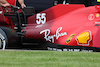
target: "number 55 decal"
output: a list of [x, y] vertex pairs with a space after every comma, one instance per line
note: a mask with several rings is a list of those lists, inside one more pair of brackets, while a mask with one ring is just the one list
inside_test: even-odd
[[46, 21], [46, 13], [38, 13], [36, 16], [36, 23], [38, 24], [42, 24], [40, 23], [44, 24]]

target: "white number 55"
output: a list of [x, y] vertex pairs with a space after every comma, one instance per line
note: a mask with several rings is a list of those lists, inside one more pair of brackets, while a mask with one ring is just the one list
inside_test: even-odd
[[40, 23], [44, 24], [46, 21], [46, 13], [38, 13], [36, 16], [36, 23], [38, 24], [42, 24]]

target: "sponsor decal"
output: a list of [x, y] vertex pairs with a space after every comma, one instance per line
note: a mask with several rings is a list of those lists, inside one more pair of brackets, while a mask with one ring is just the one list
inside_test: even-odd
[[100, 24], [99, 20], [98, 22], [95, 22], [95, 24]]
[[93, 50], [92, 49], [88, 49], [76, 48], [78, 49], [70, 48], [60, 48], [62, 49], [55, 48], [47, 47], [48, 50], [59, 51], [63, 51], [76, 52], [81, 52], [79, 51], [86, 52], [93, 52]]
[[89, 20], [94, 20], [95, 17], [94, 14], [90, 14], [88, 17]]
[[95, 24], [95, 26], [100, 26], [100, 21], [96, 21]]
[[97, 18], [100, 17], [100, 14], [98, 12], [96, 15]]
[[45, 24], [46, 22], [46, 13], [38, 13], [36, 16], [36, 23], [39, 24]]
[[76, 37], [77, 44], [83, 46], [89, 46], [89, 44], [92, 39], [91, 31], [86, 31], [80, 34]]
[[34, 28], [39, 28], [43, 27], [43, 24], [39, 25], [38, 25]]
[[48, 29], [46, 29], [40, 32], [40, 34], [43, 34], [44, 32], [44, 40], [45, 38], [47, 42], [48, 41], [54, 43], [56, 37], [56, 40], [60, 38], [58, 37], [61, 37], [67, 35], [67, 32], [64, 32], [60, 33], [63, 28], [61, 27], [60, 27], [56, 30], [56, 34], [52, 35], [50, 35], [50, 32], [52, 32]]
[[70, 42], [72, 39], [76, 34], [71, 34], [66, 41], [67, 44], [70, 43]]

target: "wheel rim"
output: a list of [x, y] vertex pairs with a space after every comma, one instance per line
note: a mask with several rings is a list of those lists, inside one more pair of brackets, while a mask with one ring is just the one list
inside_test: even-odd
[[[0, 32], [0, 49], [1, 47], [3, 51], [5, 48], [6, 43], [5, 38]], [[2, 47], [3, 44], [3, 49]]]
[[2, 50], [4, 50], [6, 45], [6, 41], [4, 39], [3, 42], [3, 46]]

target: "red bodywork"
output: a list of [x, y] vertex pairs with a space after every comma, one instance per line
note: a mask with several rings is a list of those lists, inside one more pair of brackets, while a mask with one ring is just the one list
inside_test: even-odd
[[50, 42], [56, 44], [64, 45], [75, 46], [81, 46], [92, 47], [96, 47], [100, 48], [100, 34], [99, 36], [100, 30], [99, 32], [100, 28], [99, 29], [100, 21], [100, 15], [99, 8], [100, 10], [99, 6], [84, 7], [84, 5], [71, 4], [67, 5], [66, 5], [61, 4], [57, 5], [41, 12], [28, 18], [28, 23], [26, 29], [25, 29], [21, 31], [26, 31], [26, 34], [24, 36], [28, 38], [35, 39], [46, 40], [44, 41]]

